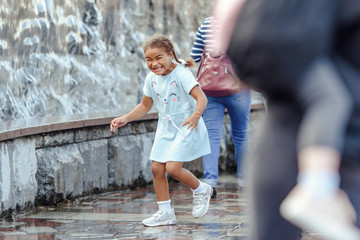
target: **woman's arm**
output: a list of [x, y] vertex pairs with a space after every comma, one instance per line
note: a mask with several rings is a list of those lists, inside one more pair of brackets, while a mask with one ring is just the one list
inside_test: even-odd
[[196, 32], [195, 38], [192, 49], [190, 55], [190, 57], [194, 59], [195, 62], [200, 62], [202, 54], [203, 54], [204, 48], [204, 43], [202, 33], [202, 29], [201, 29], [203, 22], [198, 28]]
[[188, 125], [187, 129], [188, 128], [191, 128], [191, 131], [195, 128], [197, 134], [197, 128], [198, 122], [200, 118], [204, 112], [206, 108], [207, 104], [207, 100], [206, 96], [199, 86], [197, 84], [191, 91], [190, 93], [192, 96], [196, 101], [196, 106], [195, 110], [192, 115], [187, 118], [182, 125], [183, 126]]
[[151, 98], [144, 95], [141, 102], [131, 111], [125, 115], [120, 117], [118, 117], [112, 120], [110, 126], [110, 131], [113, 132], [119, 127], [121, 127], [125, 125], [129, 122], [133, 121], [143, 116], [151, 110], [153, 103], [152, 99]]
[[214, 29], [215, 35], [215, 39], [218, 49], [222, 52], [226, 52], [237, 21], [239, 15], [246, 0], [215, 0], [212, 11], [213, 15], [218, 22], [218, 29]]

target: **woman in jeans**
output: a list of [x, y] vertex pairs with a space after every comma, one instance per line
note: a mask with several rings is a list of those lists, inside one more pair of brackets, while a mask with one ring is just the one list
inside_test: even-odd
[[[204, 182], [212, 186], [214, 190], [213, 193], [212, 198], [216, 197], [216, 188], [219, 174], [218, 167], [220, 144], [223, 132], [223, 120], [225, 109], [228, 111], [231, 122], [231, 131], [235, 149], [235, 156], [237, 164], [237, 175], [239, 178], [241, 184], [243, 184], [243, 174], [241, 170], [243, 156], [249, 149], [249, 141], [248, 126], [251, 102], [250, 90], [243, 88], [237, 93], [232, 95], [221, 97], [213, 97], [207, 96], [208, 100], [208, 104], [203, 116], [208, 132], [210, 140], [211, 153], [203, 157]], [[213, 30], [211, 26], [211, 22], [217, 23], [212, 17], [209, 17], [204, 20], [197, 30], [196, 35], [191, 54], [191, 56], [196, 62], [200, 62], [204, 49], [205, 44], [206, 46], [206, 52], [211, 52], [215, 46], [213, 36]]]

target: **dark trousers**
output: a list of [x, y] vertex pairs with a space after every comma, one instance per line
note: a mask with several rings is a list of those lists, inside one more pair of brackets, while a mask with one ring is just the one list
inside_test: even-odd
[[[228, 55], [237, 66], [239, 77], [247, 84], [263, 92], [267, 98], [267, 115], [261, 128], [257, 130], [249, 161], [248, 177], [250, 181], [251, 213], [251, 240], [293, 240], [301, 238], [301, 230], [282, 218], [279, 212], [280, 204], [295, 185], [298, 171], [297, 166], [297, 149], [311, 145], [323, 144], [332, 146], [342, 151], [341, 174], [341, 188], [345, 190], [357, 212], [357, 224], [360, 228], [360, 43], [360, 4], [354, 0], [252, 0], [246, 2], [240, 16], [229, 46]], [[349, 119], [334, 120], [340, 114], [332, 113], [330, 109], [322, 108], [322, 101], [312, 105], [317, 100], [316, 96], [324, 96], [337, 88], [329, 88], [326, 82], [320, 82], [329, 78], [319, 78], [314, 74], [312, 79], [322, 79], [317, 86], [313, 81], [307, 82], [306, 72], [311, 72], [311, 66], [324, 56], [327, 58], [347, 91], [345, 95], [350, 97], [352, 105], [344, 114], [349, 114]], [[307, 128], [307, 133], [303, 131], [304, 122], [312, 123]], [[321, 94], [316, 93], [316, 89], [325, 90]], [[346, 130], [340, 128], [344, 120]], [[343, 110], [340, 106], [339, 113]]]
[[[254, 139], [254, 143], [250, 157], [248, 177], [250, 182], [251, 218], [250, 226], [251, 230], [251, 240], [290, 240], [301, 239], [301, 230], [296, 227], [283, 218], [279, 212], [280, 204], [295, 185], [298, 169], [296, 152], [297, 134], [300, 124], [301, 115], [299, 111], [293, 107], [293, 104], [284, 102], [272, 102], [270, 98], [268, 101], [268, 112], [260, 128], [256, 130], [257, 134]], [[360, 216], [360, 165], [354, 162], [343, 162], [341, 169], [341, 187], [345, 190], [357, 211], [357, 215]], [[357, 223], [360, 227], [359, 217]]]

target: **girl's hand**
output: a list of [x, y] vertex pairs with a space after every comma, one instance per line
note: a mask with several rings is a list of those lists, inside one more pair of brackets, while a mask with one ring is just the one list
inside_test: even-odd
[[189, 127], [191, 132], [194, 128], [197, 134], [198, 130], [198, 122], [200, 118], [198, 115], [194, 114], [191, 115], [191, 116], [186, 119], [182, 125], [183, 126], [184, 126], [188, 125], [187, 129], [189, 129]]
[[110, 130], [111, 132], [115, 132], [118, 127], [121, 127], [127, 124], [127, 122], [125, 118], [126, 117], [121, 116], [123, 117], [118, 117], [112, 120], [110, 124]]

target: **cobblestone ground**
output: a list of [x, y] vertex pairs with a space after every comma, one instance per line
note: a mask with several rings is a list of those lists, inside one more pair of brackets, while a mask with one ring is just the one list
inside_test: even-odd
[[[248, 239], [248, 204], [245, 198], [245, 194], [239, 186], [236, 178], [231, 175], [222, 175], [219, 181], [219, 185], [217, 189], [218, 195], [216, 199], [212, 199], [208, 213], [200, 219], [194, 219], [191, 214], [192, 206], [192, 191], [180, 183], [174, 182], [170, 184], [170, 191], [172, 203], [177, 217], [177, 224], [172, 226], [144, 227], [140, 222], [145, 218], [150, 217], [157, 209], [156, 199], [152, 186], [133, 190], [126, 190], [101, 194], [79, 199], [77, 201], [54, 208], [40, 207], [40, 211], [23, 217], [14, 222], [0, 225], [0, 239], [12, 240], [25, 239], [99, 239], [174, 239], [178, 240], [187, 239]], [[308, 236], [302, 240], [315, 239]]]

